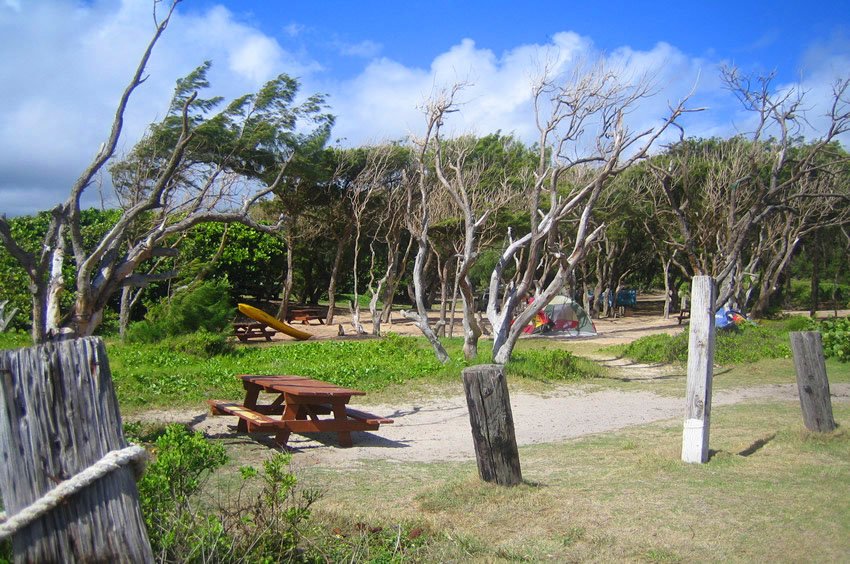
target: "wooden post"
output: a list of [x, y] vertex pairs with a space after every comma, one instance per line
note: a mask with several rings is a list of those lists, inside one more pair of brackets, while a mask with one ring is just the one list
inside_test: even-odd
[[522, 482], [521, 471], [509, 396], [503, 365], [492, 364], [472, 366], [463, 370], [463, 379], [467, 401], [479, 474], [482, 480], [508, 486], [516, 485]]
[[817, 432], [831, 432], [836, 428], [831, 403], [830, 393], [823, 351], [821, 334], [815, 330], [810, 332], [790, 332], [790, 338], [796, 372], [796, 376], [804, 423], [807, 429]]
[[[84, 338], [23, 349], [0, 351], [0, 490], [8, 516], [15, 515], [54, 487], [57, 482], [69, 479], [98, 461], [109, 452], [127, 447], [104, 344], [99, 338]], [[153, 558], [138, 503], [138, 495], [132, 467], [123, 465], [72, 496], [69, 500], [16, 532], [11, 539], [16, 562], [151, 562]]]
[[714, 310], [716, 298], [716, 288], [714, 280], [708, 276], [695, 276], [692, 281], [691, 296], [688, 364], [687, 379], [686, 409], [683, 434], [682, 461], [690, 463], [705, 463], [708, 459], [711, 398], [715, 336], [715, 323]]

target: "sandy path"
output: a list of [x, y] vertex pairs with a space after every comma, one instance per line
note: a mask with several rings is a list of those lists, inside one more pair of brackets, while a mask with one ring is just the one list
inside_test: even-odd
[[[370, 405], [368, 410], [394, 418], [395, 424], [382, 426], [376, 433], [353, 433], [355, 446], [348, 449], [337, 448], [334, 434], [292, 435], [289, 445], [295, 451], [298, 464], [306, 466], [317, 464], [329, 466], [343, 466], [361, 459], [376, 459], [405, 462], [427, 462], [441, 460], [466, 460], [474, 458], [470, 427], [464, 396], [457, 396], [434, 402], [414, 402], [402, 406]], [[683, 399], [663, 397], [649, 391], [628, 392], [612, 390], [590, 392], [565, 388], [544, 397], [526, 393], [513, 394], [511, 399], [518, 444], [523, 445], [560, 441], [589, 434], [602, 433], [651, 422], [679, 417], [683, 414]], [[205, 412], [161, 411], [143, 414], [142, 419], [188, 423], [195, 429], [217, 438], [239, 438], [235, 431], [235, 417], [210, 417]], [[714, 406], [767, 399], [794, 401], [798, 399], [795, 384], [786, 384], [717, 392], [713, 399]], [[850, 384], [832, 385], [833, 401], [850, 401]]]

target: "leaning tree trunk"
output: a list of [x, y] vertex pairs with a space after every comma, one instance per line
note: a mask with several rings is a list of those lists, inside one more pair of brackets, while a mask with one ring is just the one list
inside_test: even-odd
[[[104, 344], [96, 337], [44, 344], [40, 346], [3, 352], [0, 358], [0, 453], [0, 490], [6, 510], [11, 518], [56, 487], [59, 482], [74, 478], [110, 453], [127, 448]], [[118, 465], [15, 533], [12, 542], [16, 562], [149, 562], [153, 560], [138, 502], [138, 496], [132, 466]]]
[[341, 238], [337, 242], [337, 247], [329, 282], [328, 289], [328, 298], [329, 302], [326, 323], [329, 325], [333, 323], [335, 311], [335, 296], [339, 271], [341, 265], [346, 243], [350, 235], [350, 226]]
[[418, 243], [418, 251], [415, 260], [413, 275], [414, 292], [415, 302], [417, 310], [415, 314], [408, 314], [408, 316], [416, 322], [417, 326], [430, 343], [434, 351], [437, 358], [441, 363], [446, 364], [451, 359], [430, 325], [428, 317], [428, 310], [425, 304], [424, 274], [428, 252], [427, 239], [427, 233], [419, 238]]
[[287, 272], [284, 282], [281, 302], [277, 314], [277, 318], [281, 320], [286, 320], [293, 286], [293, 272], [294, 262], [293, 239], [290, 228], [286, 237], [287, 251], [286, 256]]
[[814, 317], [818, 308], [820, 295], [819, 289], [820, 281], [820, 268], [821, 266], [820, 249], [813, 245], [812, 261], [811, 288], [810, 316]]

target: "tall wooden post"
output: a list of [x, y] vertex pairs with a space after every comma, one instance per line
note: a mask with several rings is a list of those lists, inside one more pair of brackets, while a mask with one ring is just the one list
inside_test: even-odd
[[810, 332], [790, 332], [790, 338], [796, 373], [796, 377], [804, 422], [807, 429], [817, 432], [831, 432], [836, 428], [832, 409], [829, 386], [824, 359], [821, 333], [814, 331]]
[[[13, 516], [55, 487], [56, 483], [73, 477], [98, 461], [109, 452], [127, 447], [104, 344], [99, 338], [84, 338], [23, 349], [0, 351], [0, 489], [7, 514]], [[11, 539], [16, 562], [149, 562], [153, 559], [139, 505], [133, 469], [123, 465], [73, 495], [65, 502], [16, 532]]]
[[709, 448], [709, 437], [715, 332], [715, 314], [716, 288], [714, 280], [708, 276], [694, 276], [691, 286], [691, 297], [686, 407], [683, 435], [682, 452], [682, 461], [690, 463], [704, 463], [708, 460]]
[[505, 373], [504, 365], [493, 364], [472, 366], [463, 370], [463, 378], [479, 474], [482, 480], [508, 486], [516, 485], [522, 482], [521, 471], [510, 402]]

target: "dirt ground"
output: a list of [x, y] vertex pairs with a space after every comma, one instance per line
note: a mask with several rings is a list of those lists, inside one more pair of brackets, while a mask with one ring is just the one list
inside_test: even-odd
[[[405, 401], [395, 405], [370, 405], [367, 398], [358, 398], [355, 407], [364, 407], [374, 413], [393, 418], [395, 422], [372, 433], [353, 433], [355, 447], [344, 450], [336, 446], [336, 436], [332, 434], [292, 435], [289, 445], [295, 454], [294, 461], [298, 466], [346, 466], [361, 460], [378, 459], [403, 462], [424, 462], [440, 460], [463, 460], [475, 458], [464, 395], [456, 395], [438, 400]], [[511, 400], [518, 445], [553, 442], [681, 416], [683, 412], [683, 400], [659, 395], [647, 390], [629, 392], [614, 390], [595, 391], [574, 387], [561, 387], [543, 396], [520, 392], [512, 393]], [[666, 320], [657, 313], [645, 311], [619, 318], [594, 321], [599, 336], [585, 339], [595, 346], [627, 343], [645, 335], [662, 332], [673, 333], [684, 330], [675, 317]], [[234, 417], [211, 417], [200, 405], [197, 410], [154, 411], [137, 414], [133, 419], [164, 422], [182, 422], [212, 437], [243, 443], [247, 437], [236, 434]], [[719, 392], [714, 395], [713, 404], [720, 405], [766, 399], [797, 400], [796, 386], [789, 384]], [[313, 321], [311, 325], [297, 324], [298, 328], [313, 332], [316, 339], [353, 339], [374, 337], [354, 335], [349, 316], [342, 315], [331, 327]], [[599, 361], [619, 371], [627, 371], [630, 377], [651, 379], [664, 374], [669, 368], [628, 363], [614, 358]], [[384, 331], [408, 335], [420, 335], [414, 324], [397, 314], [392, 325], [384, 324]], [[832, 385], [833, 401], [850, 401], [850, 384]], [[278, 333], [272, 343], [254, 341], [241, 346], [273, 346], [289, 338]], [[275, 448], [271, 441], [261, 438], [254, 445], [258, 448]], [[460, 335], [460, 319], [453, 330], [455, 335]], [[565, 337], [544, 336], [531, 338], [556, 339]], [[339, 323], [343, 328], [344, 336], [339, 337]]]
[[[675, 316], [665, 320], [657, 311], [658, 302], [653, 300], [638, 303], [640, 310], [636, 312], [629, 312], [623, 317], [593, 320], [599, 336], [591, 338], [599, 346], [630, 342], [644, 335], [662, 332], [673, 334], [683, 329]], [[292, 323], [293, 327], [313, 334], [312, 339], [320, 340], [331, 339], [347, 339], [370, 338], [373, 328], [367, 311], [361, 313], [361, 323], [366, 333], [360, 336], [356, 333], [350, 314], [337, 314], [332, 325], [326, 325], [316, 320], [305, 323]], [[381, 327], [383, 333], [420, 336], [421, 332], [412, 320], [406, 319], [400, 311], [394, 311], [390, 323], [384, 323]], [[462, 317], [456, 313], [451, 327], [447, 327], [446, 336], [462, 336]], [[279, 332], [272, 337], [272, 342], [281, 342], [292, 341], [291, 337]], [[440, 317], [435, 311], [429, 316], [433, 325]], [[265, 341], [251, 340], [248, 345], [262, 345]], [[534, 338], [564, 338], [543, 336]]]

